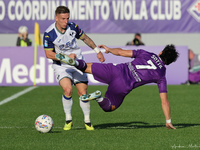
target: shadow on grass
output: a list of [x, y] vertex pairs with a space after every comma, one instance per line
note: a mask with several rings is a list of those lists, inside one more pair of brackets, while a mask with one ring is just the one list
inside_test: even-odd
[[181, 123], [183, 124], [179, 123], [180, 124], [172, 124], [179, 129], [184, 128], [191, 127], [195, 127], [200, 126], [200, 124], [195, 124], [189, 123], [191, 124], [187, 123]]
[[[160, 128], [165, 127], [165, 124], [151, 124], [144, 122], [127, 122], [125, 123], [113, 123], [101, 124], [93, 126], [97, 129], [99, 128], [100, 129], [131, 129], [146, 128]], [[200, 124], [193, 124], [185, 123], [181, 123], [179, 124], [172, 124], [178, 129], [185, 128], [189, 127], [200, 126]]]

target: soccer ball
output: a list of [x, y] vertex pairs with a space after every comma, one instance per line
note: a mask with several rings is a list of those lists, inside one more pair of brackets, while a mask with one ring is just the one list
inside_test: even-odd
[[35, 121], [35, 127], [37, 131], [44, 133], [50, 132], [53, 127], [53, 121], [51, 117], [47, 115], [40, 115]]

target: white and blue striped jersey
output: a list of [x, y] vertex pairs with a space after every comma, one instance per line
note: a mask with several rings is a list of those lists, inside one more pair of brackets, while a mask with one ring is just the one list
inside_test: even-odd
[[84, 33], [84, 32], [79, 26], [72, 22], [69, 22], [67, 26], [66, 31], [63, 33], [62, 33], [56, 28], [56, 24], [54, 21], [54, 23], [50, 25], [47, 29], [44, 34], [43, 40], [44, 50], [52, 50], [56, 53], [62, 53], [68, 55], [69, 55], [72, 53], [76, 54], [77, 58], [79, 59], [83, 59], [83, 57], [81, 53], [81, 49], [79, 48], [77, 44], [76, 39], [79, 39]]

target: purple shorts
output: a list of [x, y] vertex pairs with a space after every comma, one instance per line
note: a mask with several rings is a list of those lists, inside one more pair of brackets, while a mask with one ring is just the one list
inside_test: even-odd
[[112, 63], [104, 64], [97, 63], [93, 63], [92, 66], [92, 73], [94, 77], [95, 80], [108, 84], [108, 88], [105, 94], [105, 97], [109, 99], [111, 103], [111, 105], [113, 105], [117, 108], [121, 105], [126, 95], [132, 90], [132, 85], [131, 87], [130, 80], [131, 80], [127, 74], [128, 69], [127, 64], [114, 66]]

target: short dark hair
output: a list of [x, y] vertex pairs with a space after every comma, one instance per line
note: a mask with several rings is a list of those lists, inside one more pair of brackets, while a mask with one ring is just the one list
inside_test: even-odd
[[70, 13], [70, 11], [68, 7], [64, 6], [58, 6], [55, 11], [55, 15], [65, 13]]
[[161, 55], [160, 56], [160, 57], [165, 64], [166, 65], [172, 64], [171, 63], [176, 61], [179, 56], [179, 54], [176, 50], [175, 46], [172, 44], [171, 45], [167, 45], [163, 50]]

